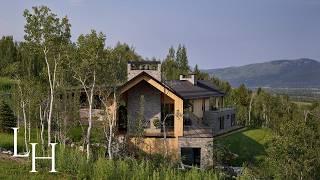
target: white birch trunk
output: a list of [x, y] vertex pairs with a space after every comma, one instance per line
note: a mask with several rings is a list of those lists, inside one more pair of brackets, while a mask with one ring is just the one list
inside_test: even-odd
[[87, 160], [91, 159], [90, 158], [90, 141], [92, 125], [92, 111], [93, 99], [95, 84], [95, 72], [94, 70], [93, 76], [93, 80], [90, 92], [90, 95], [88, 92], [85, 83], [82, 81], [81, 81], [87, 95], [89, 106], [89, 111], [88, 122], [88, 126], [86, 138], [86, 144]]
[[26, 150], [28, 153], [28, 148], [27, 133], [27, 122], [25, 108], [25, 103], [26, 102], [22, 101], [22, 107], [24, 122], [24, 138]]
[[20, 83], [18, 83], [18, 87], [20, 92], [21, 99], [20, 97], [20, 105], [22, 109], [23, 118], [24, 124], [24, 136], [25, 148], [27, 152], [29, 151], [28, 148], [27, 133], [27, 120], [25, 108], [25, 103], [23, 95], [22, 90]]
[[47, 121], [48, 123], [48, 146], [50, 145], [49, 143], [51, 143], [51, 130], [52, 114], [53, 110], [54, 94], [55, 85], [56, 69], [57, 65], [55, 57], [54, 59], [54, 63], [53, 78], [52, 78], [49, 61], [48, 60], [47, 54], [49, 50], [48, 50], [45, 46], [43, 51], [45, 56], [45, 60], [47, 68], [48, 79], [50, 88], [50, 98], [49, 109]]

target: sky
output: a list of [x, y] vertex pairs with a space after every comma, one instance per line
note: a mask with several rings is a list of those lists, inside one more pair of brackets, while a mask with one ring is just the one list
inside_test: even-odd
[[33, 6], [46, 5], [60, 17], [67, 15], [72, 26], [72, 40], [75, 41], [80, 34], [90, 33], [91, 28], [106, 34], [106, 46], [113, 46], [118, 42], [124, 42], [134, 47], [137, 53], [144, 57], [150, 58], [155, 57], [162, 60], [166, 57], [170, 46], [177, 48], [178, 44], [186, 45], [190, 66], [198, 64], [201, 69], [217, 68], [242, 65], [281, 59], [295, 59], [305, 57], [320, 60], [320, 0], [186, 0], [82, 0], [56, 0], [52, 1], [30, 0], [0, 0], [0, 36], [7, 35], [13, 35], [15, 40], [23, 42], [25, 20], [22, 14], [25, 9], [29, 9]]

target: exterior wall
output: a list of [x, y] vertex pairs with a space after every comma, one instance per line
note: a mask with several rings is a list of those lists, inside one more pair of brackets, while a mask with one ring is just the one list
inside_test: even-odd
[[[139, 148], [145, 152], [151, 154], [157, 153], [161, 154], [165, 154], [165, 146], [167, 145], [169, 155], [173, 156], [174, 159], [178, 159], [179, 157], [179, 153], [178, 138], [167, 138], [165, 142], [163, 138], [144, 137], [143, 140], [143, 142], [139, 144], [137, 144], [138, 148]], [[132, 144], [135, 144], [135, 138], [131, 138], [130, 140]]]
[[207, 167], [212, 165], [213, 164], [212, 157], [210, 151], [210, 147], [209, 149], [208, 145], [213, 142], [213, 138], [192, 138], [180, 137], [179, 140], [179, 148], [178, 153], [179, 151], [179, 158], [181, 155], [181, 148], [185, 147], [192, 148], [201, 148], [201, 152], [200, 153], [201, 159], [200, 166], [203, 167]]
[[128, 120], [129, 123], [133, 123], [137, 118], [139, 114], [140, 110], [140, 99], [143, 94], [144, 98], [144, 117], [147, 122], [150, 122], [148, 126], [151, 129], [156, 129], [156, 128], [153, 123], [153, 122], [156, 118], [161, 119], [161, 92], [160, 92], [156, 89], [147, 83], [145, 82], [141, 82], [129, 90], [128, 91], [128, 100], [127, 104]]
[[128, 81], [130, 80], [142, 72], [146, 72], [147, 73], [156, 79], [160, 81], [161, 81], [161, 64], [158, 64], [157, 70], [132, 70], [131, 68], [131, 64], [128, 64], [127, 67], [127, 72], [128, 70], [127, 75]]
[[129, 91], [142, 81], [144, 80], [145, 81], [157, 90], [158, 90], [157, 93], [163, 93], [167, 96], [171, 98], [174, 102], [174, 114], [175, 112], [174, 121], [174, 136], [177, 137], [183, 136], [183, 102], [182, 98], [178, 96], [171, 91], [169, 90], [161, 84], [156, 81], [152, 78], [145, 76], [138, 76], [140, 77], [136, 78], [129, 83], [119, 89], [119, 93], [122, 94], [128, 91]]
[[[235, 126], [231, 126], [231, 115], [234, 114], [235, 114], [235, 110], [232, 108], [224, 108], [226, 109], [222, 109], [215, 111], [206, 111], [204, 114], [204, 119], [203, 119], [205, 124], [208, 124], [208, 126], [213, 128], [213, 134], [216, 135], [222, 134], [235, 129], [239, 128], [241, 126], [233, 125]], [[223, 117], [222, 116], [224, 117], [224, 129], [220, 129], [220, 122], [219, 117]], [[229, 118], [227, 118], [228, 116], [229, 114]], [[235, 120], [236, 122], [236, 119]]]

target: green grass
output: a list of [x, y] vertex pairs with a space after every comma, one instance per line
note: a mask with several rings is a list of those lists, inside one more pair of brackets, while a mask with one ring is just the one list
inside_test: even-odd
[[300, 107], [308, 107], [312, 106], [312, 103], [310, 102], [296, 101], [294, 101], [292, 102], [296, 104]]
[[[13, 137], [14, 139], [13, 129], [12, 132], [8, 133], [9, 132], [0, 132], [0, 147], [10, 150], [14, 149], [13, 148]], [[24, 140], [24, 132], [23, 128], [20, 128], [18, 132], [18, 151], [22, 151], [25, 147]], [[31, 133], [31, 142], [39, 142], [37, 135], [34, 128], [33, 130], [32, 128]], [[28, 137], [28, 134], [27, 135]]]
[[220, 143], [226, 146], [233, 153], [237, 154], [239, 157], [232, 161], [232, 165], [237, 166], [241, 166], [244, 162], [251, 163], [256, 163], [264, 158], [264, 156], [266, 153], [265, 149], [266, 149], [267, 144], [272, 138], [272, 133], [270, 129], [248, 129], [250, 130], [246, 130], [232, 134], [228, 136], [222, 137], [217, 140]]
[[50, 173], [46, 171], [40, 171], [36, 173], [30, 173], [29, 171], [31, 170], [30, 165], [31, 162], [29, 160], [19, 159], [15, 159], [11, 158], [6, 155], [0, 155], [0, 179], [13, 179], [17, 180], [24, 179], [45, 179], [49, 180], [60, 179], [73, 179], [65, 174], [59, 173]]
[[16, 82], [17, 81], [4, 77], [0, 77], [0, 92], [6, 92], [10, 91], [10, 90], [12, 87]]

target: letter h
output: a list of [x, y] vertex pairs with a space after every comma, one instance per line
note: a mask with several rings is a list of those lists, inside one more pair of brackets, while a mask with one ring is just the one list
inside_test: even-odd
[[32, 147], [32, 170], [29, 172], [37, 172], [35, 166], [36, 162], [35, 164], [36, 159], [51, 159], [51, 171], [49, 172], [58, 172], [55, 169], [55, 145], [58, 143], [49, 143], [52, 147], [51, 153], [52, 153], [51, 157], [36, 157], [36, 145], [39, 143], [30, 143]]

